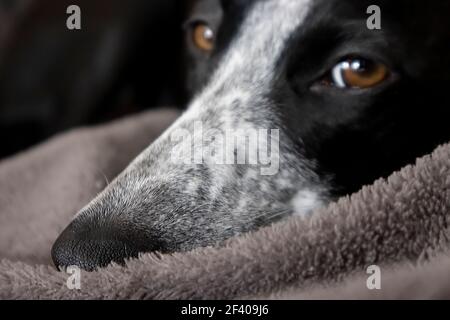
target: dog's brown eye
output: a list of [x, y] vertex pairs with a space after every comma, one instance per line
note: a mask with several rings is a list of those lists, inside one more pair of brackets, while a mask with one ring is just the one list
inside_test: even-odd
[[215, 35], [213, 29], [210, 27], [205, 23], [198, 23], [193, 26], [193, 42], [196, 47], [201, 50], [205, 52], [211, 52], [214, 48], [214, 43]]
[[332, 84], [339, 88], [355, 88], [364, 89], [373, 87], [386, 80], [389, 74], [389, 70], [387, 66], [381, 63], [361, 58], [350, 58], [337, 64], [331, 71], [331, 80]]

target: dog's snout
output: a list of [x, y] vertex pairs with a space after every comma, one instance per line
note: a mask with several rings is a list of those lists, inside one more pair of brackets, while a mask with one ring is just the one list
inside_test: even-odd
[[80, 223], [72, 222], [62, 233], [55, 242], [52, 248], [52, 258], [55, 266], [60, 267], [77, 266], [88, 271], [93, 271], [99, 268], [108, 266], [112, 262], [123, 264], [126, 259], [138, 257], [139, 253], [159, 251], [160, 247], [156, 241], [150, 241], [141, 234], [134, 232], [126, 232], [123, 230], [116, 230], [104, 226], [96, 227], [89, 223]]

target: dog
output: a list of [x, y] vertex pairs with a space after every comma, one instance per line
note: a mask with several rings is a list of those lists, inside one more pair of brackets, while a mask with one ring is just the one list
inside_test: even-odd
[[[187, 2], [185, 29], [186, 86], [193, 99], [181, 117], [160, 137], [137, 157], [110, 185], [79, 213], [59, 237], [52, 248], [52, 257], [57, 267], [75, 265], [90, 271], [147, 252], [167, 253], [217, 245], [227, 239], [295, 215], [304, 217], [344, 195], [348, 195], [381, 177], [385, 177], [450, 139], [450, 96], [447, 91], [450, 81], [450, 3], [442, 1], [401, 0], [397, 1], [335, 0], [196, 0]], [[205, 139], [195, 132], [200, 124], [203, 132], [249, 132], [261, 129], [278, 132], [277, 140], [272, 137], [257, 145], [258, 151], [267, 147], [278, 161], [275, 172], [264, 174], [261, 162], [221, 163], [210, 161], [213, 153], [196, 161], [173, 161], [174, 150], [192, 148], [186, 159], [196, 158], [200, 146], [214, 147], [218, 141]], [[368, 28], [368, 8], [375, 4], [380, 8], [380, 28]], [[233, 146], [233, 156], [251, 143]], [[188, 144], [175, 138], [190, 134]]]

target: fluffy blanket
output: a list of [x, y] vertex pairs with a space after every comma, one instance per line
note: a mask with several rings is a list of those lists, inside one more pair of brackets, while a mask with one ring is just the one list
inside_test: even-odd
[[[35, 148], [0, 163], [0, 289], [0, 299], [194, 299], [279, 298], [283, 299], [424, 298], [450, 298], [450, 230], [450, 145], [441, 146], [430, 155], [417, 160], [415, 165], [406, 167], [386, 180], [380, 180], [356, 193], [318, 211], [310, 218], [291, 218], [255, 232], [231, 239], [221, 247], [196, 249], [192, 252], [166, 255], [147, 254], [128, 262], [126, 267], [114, 265], [96, 272], [81, 274], [81, 289], [70, 290], [66, 285], [69, 275], [54, 268], [50, 261], [50, 249], [53, 242], [75, 213], [93, 197], [141, 150], [178, 116], [170, 108], [146, 113], [100, 127], [79, 129], [57, 137]], [[368, 290], [366, 268], [376, 264], [380, 269], [381, 289]]]

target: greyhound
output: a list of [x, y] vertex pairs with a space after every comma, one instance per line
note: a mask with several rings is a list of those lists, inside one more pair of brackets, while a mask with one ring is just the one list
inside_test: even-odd
[[[137, 256], [141, 253], [186, 251], [199, 247], [220, 245], [224, 240], [292, 216], [306, 217], [327, 204], [401, 168], [450, 139], [450, 97], [447, 92], [450, 81], [450, 3], [445, 1], [379, 0], [375, 2], [381, 11], [381, 29], [367, 28], [367, 8], [375, 3], [365, 0], [196, 0], [188, 2], [185, 29], [186, 86], [193, 98], [180, 118], [143, 152], [102, 192], [76, 215], [54, 244], [51, 253], [56, 266], [76, 265], [91, 270]], [[231, 161], [228, 153], [220, 157], [225, 134], [242, 131], [246, 138], [231, 146]]]

